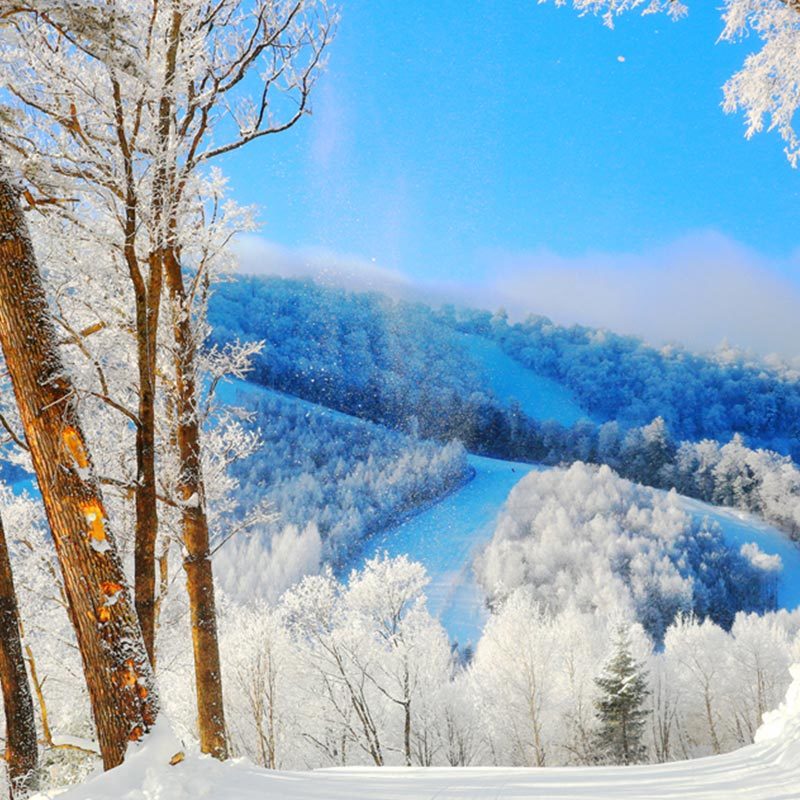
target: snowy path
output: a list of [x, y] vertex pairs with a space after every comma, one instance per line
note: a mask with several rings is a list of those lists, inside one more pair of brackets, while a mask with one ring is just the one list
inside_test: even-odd
[[384, 551], [391, 556], [406, 554], [425, 566], [431, 578], [431, 584], [428, 589], [429, 608], [442, 622], [451, 637], [463, 645], [477, 641], [486, 616], [481, 591], [476, 583], [472, 569], [472, 562], [477, 552], [492, 536], [495, 520], [512, 487], [536, 466], [469, 455], [469, 463], [476, 472], [472, 480], [434, 505], [396, 527], [370, 538], [358, 558], [359, 563]]

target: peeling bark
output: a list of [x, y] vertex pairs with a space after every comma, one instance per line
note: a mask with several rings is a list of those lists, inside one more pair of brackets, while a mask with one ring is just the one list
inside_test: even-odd
[[16, 192], [5, 172], [0, 168], [0, 340], [64, 579], [65, 589], [78, 642], [104, 766], [110, 768], [122, 763], [129, 741], [139, 739], [155, 722], [158, 706], [149, 660], [114, 542], [107, 523], [102, 497], [80, 426], [72, 383], [65, 373], [40, 274]]

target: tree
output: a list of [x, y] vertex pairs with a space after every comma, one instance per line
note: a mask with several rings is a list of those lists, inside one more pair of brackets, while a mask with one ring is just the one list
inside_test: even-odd
[[639, 763], [646, 759], [647, 751], [643, 738], [649, 710], [643, 707], [649, 694], [647, 674], [642, 663], [636, 661], [633, 655], [629, 631], [624, 625], [618, 629], [613, 653], [604, 668], [602, 673], [595, 681], [601, 693], [596, 702], [596, 708], [599, 727], [596, 736], [596, 744], [599, 760], [625, 765]]
[[[800, 105], [800, 49], [797, 45], [800, 34], [800, 4], [795, 0], [724, 0], [721, 10], [723, 25], [720, 40], [733, 42], [755, 35], [764, 43], [761, 49], [746, 56], [743, 66], [723, 86], [723, 109], [728, 113], [740, 111], [745, 115], [747, 139], [765, 130], [778, 132], [785, 143], [785, 153], [791, 165], [796, 167], [800, 158], [800, 139], [793, 120]], [[687, 13], [688, 6], [679, 0], [572, 0], [573, 7], [581, 14], [601, 14], [605, 25], [613, 28], [615, 16], [639, 9], [642, 14], [665, 12], [676, 20]], [[569, 0], [553, 0], [556, 6], [566, 5]]]
[[129, 601], [128, 590], [76, 408], [72, 383], [65, 375], [43, 285], [16, 190], [5, 170], [0, 171], [0, 340], [58, 556], [82, 659], [104, 765], [108, 769], [122, 762], [129, 741], [139, 739], [155, 721], [158, 707], [152, 673], [137, 618]]
[[0, 519], [0, 675], [6, 724], [6, 758], [10, 788], [11, 800], [25, 796], [29, 790], [34, 789], [38, 762], [38, 750], [33, 703], [24, 660], [20, 632], [20, 620], [9, 555], [2, 519]]
[[[136, 495], [136, 588], [149, 652], [153, 653], [155, 560], [157, 534], [154, 389], [159, 379], [167, 392], [172, 426], [166, 437], [177, 453], [177, 480], [169, 483], [171, 505], [179, 511], [194, 647], [201, 749], [225, 757], [224, 728], [206, 490], [203, 472], [200, 354], [206, 333], [204, 305], [213, 271], [231, 233], [229, 204], [218, 205], [208, 188], [212, 160], [259, 138], [286, 130], [302, 118], [335, 22], [324, 0], [222, 0], [212, 3], [201, 0], [139, 0], [134, 5], [111, 3], [107, 13], [108, 48], [88, 48], [64, 25], [41, 26], [35, 17], [14, 27], [14, 44], [4, 65], [24, 123], [4, 137], [7, 146], [27, 169], [27, 178], [46, 196], [79, 196], [88, 200], [77, 210], [55, 203], [52, 210], [85, 234], [96, 229], [129, 276], [134, 295], [138, 408], [131, 416], [136, 426], [137, 473], [131, 485]], [[160, 327], [163, 282], [169, 296], [168, 326]], [[169, 359], [158, 366], [159, 328]], [[259, 83], [254, 98], [247, 92], [255, 75]], [[28, 136], [33, 127], [43, 135]]]

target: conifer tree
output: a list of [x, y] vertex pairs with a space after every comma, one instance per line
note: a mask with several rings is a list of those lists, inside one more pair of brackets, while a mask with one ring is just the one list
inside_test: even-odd
[[642, 707], [649, 693], [647, 675], [642, 663], [636, 661], [632, 655], [629, 629], [622, 625], [618, 630], [613, 653], [605, 666], [601, 675], [594, 680], [602, 694], [596, 702], [596, 715], [599, 722], [599, 728], [596, 735], [596, 752], [599, 761], [628, 765], [644, 761], [648, 754], [642, 739], [649, 711]]

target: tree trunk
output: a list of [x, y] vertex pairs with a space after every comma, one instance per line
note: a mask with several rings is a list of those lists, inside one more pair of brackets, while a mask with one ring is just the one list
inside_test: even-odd
[[164, 251], [164, 272], [171, 302], [175, 353], [177, 438], [180, 467], [178, 490], [181, 499], [182, 531], [186, 555], [184, 562], [190, 606], [201, 750], [220, 759], [227, 759], [221, 671], [217, 632], [213, 577], [209, 546], [209, 533], [202, 474], [200, 439], [195, 372], [195, 347], [191, 321], [178, 254], [172, 249]]
[[122, 763], [129, 740], [138, 740], [154, 722], [159, 709], [151, 669], [111, 531], [107, 527], [103, 501], [79, 423], [72, 383], [65, 373], [42, 282], [16, 192], [5, 173], [0, 170], [0, 339], [60, 564], [82, 660], [104, 766], [110, 768]]
[[138, 285], [136, 299], [137, 357], [139, 377], [138, 427], [136, 441], [137, 462], [136, 509], [136, 529], [134, 555], [135, 569], [135, 605], [150, 663], [155, 667], [155, 618], [156, 548], [158, 529], [157, 495], [155, 461], [155, 409], [156, 349], [161, 288], [161, 266], [159, 258], [151, 258], [149, 286], [143, 297], [139, 298]]
[[6, 756], [11, 800], [24, 797], [35, 787], [38, 753], [34, 708], [23, 656], [17, 602], [13, 583], [10, 560], [3, 526], [0, 518], [0, 674], [6, 723]]

